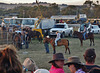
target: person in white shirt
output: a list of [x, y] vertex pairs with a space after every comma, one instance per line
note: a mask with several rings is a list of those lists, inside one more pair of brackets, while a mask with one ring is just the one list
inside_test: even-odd
[[57, 34], [55, 41], [55, 46], [57, 46], [57, 41], [62, 38], [60, 37], [61, 35], [57, 30], [56, 34]]

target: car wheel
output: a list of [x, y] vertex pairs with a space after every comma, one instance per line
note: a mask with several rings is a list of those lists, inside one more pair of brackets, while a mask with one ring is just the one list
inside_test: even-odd
[[65, 33], [63, 32], [61, 36], [61, 38], [64, 38], [65, 37]]
[[72, 37], [72, 31], [70, 31], [69, 36]]
[[94, 33], [94, 31], [91, 32]]
[[99, 35], [99, 31], [98, 29], [98, 33]]

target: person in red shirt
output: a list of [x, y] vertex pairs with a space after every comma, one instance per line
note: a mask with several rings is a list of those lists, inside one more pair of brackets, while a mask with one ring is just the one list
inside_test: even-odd
[[51, 73], [65, 73], [63, 69], [64, 63], [64, 59], [65, 61], [63, 54], [61, 53], [57, 53], [53, 55], [53, 60], [52, 60], [48, 62], [52, 64], [52, 65], [49, 71]]

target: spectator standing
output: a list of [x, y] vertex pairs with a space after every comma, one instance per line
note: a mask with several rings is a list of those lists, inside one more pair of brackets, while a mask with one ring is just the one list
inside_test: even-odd
[[91, 68], [96, 67], [100, 68], [100, 66], [94, 64], [95, 62], [96, 55], [95, 50], [96, 49], [91, 48], [89, 49], [87, 49], [84, 54], [85, 55], [83, 55], [86, 62], [86, 65], [85, 65], [88, 70], [93, 69]]
[[0, 73], [22, 73], [22, 66], [19, 60], [18, 61], [18, 57], [16, 51], [15, 49], [14, 51], [15, 47], [11, 46], [9, 46], [4, 49], [0, 51]]
[[66, 64], [71, 72], [72, 73], [86, 73], [87, 71], [85, 67], [81, 62], [79, 58], [80, 57], [75, 56], [69, 57], [67, 63], [64, 64], [65, 66]]
[[35, 62], [35, 61], [30, 58], [26, 58], [23, 63], [23, 72], [21, 73], [34, 73], [34, 70], [35, 72], [38, 68]]
[[53, 55], [53, 60], [52, 60], [48, 62], [52, 64], [52, 65], [49, 71], [51, 73], [64, 73], [63, 67], [64, 63], [64, 59], [65, 61], [63, 54], [61, 53], [57, 53]]
[[[47, 41], [46, 40], [44, 44], [46, 51], [46, 53], [49, 53], [49, 42]], [[47, 36], [43, 39], [45, 39], [49, 38], [49, 36]]]

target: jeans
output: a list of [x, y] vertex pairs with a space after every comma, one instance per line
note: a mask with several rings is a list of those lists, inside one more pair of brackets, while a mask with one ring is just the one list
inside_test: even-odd
[[44, 43], [45, 49], [46, 49], [46, 53], [49, 53], [49, 47], [48, 43]]
[[57, 47], [57, 41], [61, 38], [56, 38], [55, 40], [55, 44]]
[[84, 40], [86, 40], [86, 36], [85, 38], [86, 32], [83, 33]]
[[26, 49], [30, 47], [29, 46], [28, 41], [25, 41], [25, 47]]

